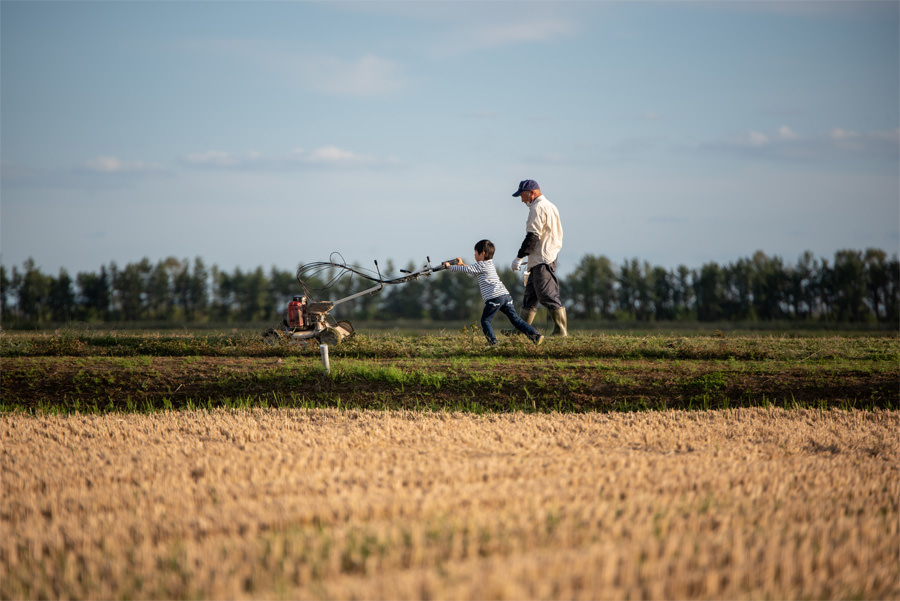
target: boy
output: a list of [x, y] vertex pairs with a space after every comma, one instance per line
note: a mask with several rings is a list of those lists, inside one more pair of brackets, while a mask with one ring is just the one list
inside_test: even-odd
[[465, 265], [461, 258], [457, 258], [458, 265], [451, 265], [447, 262], [443, 263], [444, 267], [451, 271], [466, 273], [476, 276], [481, 294], [486, 303], [481, 318], [481, 326], [490, 345], [497, 345], [497, 340], [491, 325], [494, 317], [498, 310], [506, 315], [514, 327], [525, 334], [536, 344], [540, 344], [544, 337], [531, 326], [519, 317], [514, 308], [512, 297], [507, 289], [499, 278], [493, 262], [495, 247], [490, 240], [485, 239], [477, 242], [474, 248], [475, 265]]

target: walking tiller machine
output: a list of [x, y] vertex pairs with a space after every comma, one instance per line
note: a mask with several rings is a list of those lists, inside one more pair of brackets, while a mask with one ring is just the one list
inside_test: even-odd
[[[435, 267], [431, 265], [430, 257], [426, 257], [427, 261], [424, 267], [414, 272], [400, 270], [404, 275], [389, 279], [383, 278], [375, 260], [375, 271], [368, 270], [347, 265], [339, 253], [332, 253], [330, 260], [326, 262], [318, 262], [302, 265], [297, 270], [296, 277], [304, 294], [294, 296], [289, 303], [280, 328], [270, 328], [263, 335], [265, 341], [272, 343], [282, 340], [292, 342], [307, 343], [314, 338], [320, 345], [334, 346], [354, 334], [354, 329], [348, 321], [336, 321], [329, 313], [335, 306], [364, 296], [378, 293], [387, 285], [401, 284], [427, 276], [444, 269], [443, 262]], [[318, 289], [326, 290], [334, 286], [342, 278], [356, 276], [374, 282], [374, 286], [335, 300], [314, 301], [308, 283], [324, 272], [329, 278], [326, 284]], [[450, 264], [457, 264], [457, 259], [445, 261]]]

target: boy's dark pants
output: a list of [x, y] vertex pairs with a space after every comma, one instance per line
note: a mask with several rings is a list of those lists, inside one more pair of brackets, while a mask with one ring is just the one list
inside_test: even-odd
[[495, 315], [499, 311], [505, 315], [516, 329], [526, 334], [532, 339], [539, 334], [534, 328], [519, 317], [515, 310], [512, 297], [508, 294], [486, 301], [481, 319], [481, 325], [484, 333], [489, 343], [493, 345], [497, 343], [497, 339], [494, 334], [491, 324]]

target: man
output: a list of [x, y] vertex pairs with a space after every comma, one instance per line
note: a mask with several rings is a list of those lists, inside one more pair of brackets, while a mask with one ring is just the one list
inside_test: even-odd
[[557, 257], [562, 247], [563, 233], [558, 209], [541, 192], [539, 185], [536, 181], [527, 179], [520, 182], [518, 189], [512, 196], [520, 197], [521, 201], [529, 207], [529, 214], [526, 223], [526, 236], [511, 266], [514, 271], [519, 271], [523, 258], [528, 257], [528, 277], [525, 285], [522, 318], [531, 325], [540, 304], [547, 306], [555, 326], [551, 335], [567, 336], [567, 316], [559, 296], [559, 282], [556, 275]]

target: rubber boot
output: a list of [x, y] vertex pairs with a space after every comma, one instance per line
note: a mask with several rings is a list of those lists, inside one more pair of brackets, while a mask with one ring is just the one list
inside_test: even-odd
[[523, 309], [520, 316], [524, 321], [530, 325], [532, 324], [537, 312], [537, 309]]
[[565, 307], [560, 307], [560, 308], [549, 311], [554, 324], [554, 328], [550, 336], [559, 336], [566, 337], [568, 336], [567, 329], [567, 319]]

